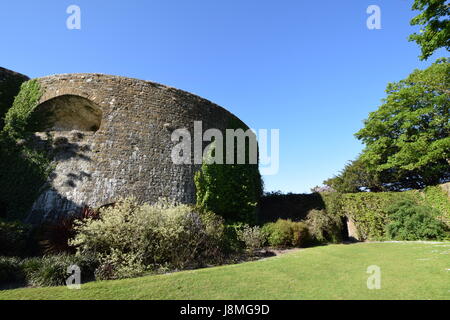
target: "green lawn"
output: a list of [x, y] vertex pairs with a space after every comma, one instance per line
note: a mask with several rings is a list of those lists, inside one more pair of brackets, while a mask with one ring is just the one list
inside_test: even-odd
[[[347, 245], [332, 245], [305, 249], [280, 256], [254, 262], [177, 273], [114, 281], [91, 282], [83, 285], [80, 290], [70, 290], [65, 287], [33, 288], [0, 291], [0, 299], [450, 299], [450, 243], [427, 243], [411, 242], [409, 243], [363, 243]], [[368, 290], [366, 283], [369, 276], [366, 271], [369, 265], [378, 265], [381, 269], [381, 290]]]

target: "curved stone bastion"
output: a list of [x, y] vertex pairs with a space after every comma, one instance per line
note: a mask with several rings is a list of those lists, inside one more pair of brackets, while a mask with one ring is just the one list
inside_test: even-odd
[[173, 164], [170, 154], [175, 143], [170, 140], [173, 130], [180, 128], [187, 128], [193, 137], [194, 121], [202, 121], [203, 129], [216, 128], [223, 132], [231, 121], [240, 120], [223, 108], [207, 100], [186, 92], [151, 82], [115, 76], [96, 74], [63, 74], [36, 79], [40, 84], [43, 94], [34, 112], [45, 114], [48, 120], [36, 134], [36, 144], [47, 144], [51, 138], [54, 169], [49, 178], [49, 182], [33, 205], [27, 220], [32, 223], [37, 223], [58, 217], [62, 215], [79, 212], [84, 206], [96, 208], [113, 203], [120, 197], [134, 196], [141, 202], [153, 202], [162, 196], [184, 203], [195, 203], [194, 173], [199, 169], [199, 165]]

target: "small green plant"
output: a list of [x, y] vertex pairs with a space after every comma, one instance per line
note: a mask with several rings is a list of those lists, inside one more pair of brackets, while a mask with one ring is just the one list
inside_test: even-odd
[[389, 217], [391, 221], [387, 226], [386, 230], [388, 237], [394, 240], [440, 240], [446, 238], [448, 235], [446, 225], [437, 219], [436, 218], [437, 212], [430, 207], [418, 205], [411, 201], [401, 201], [388, 208]]
[[246, 224], [242, 222], [236, 222], [232, 223], [226, 223], [224, 226], [224, 230], [222, 247], [227, 254], [231, 254], [233, 253], [240, 252], [245, 249], [245, 244], [238, 239], [238, 232], [243, 229]]
[[328, 242], [337, 243], [342, 241], [342, 237], [341, 232], [343, 226], [340, 218], [336, 216], [328, 214], [326, 210], [311, 210], [307, 216], [306, 223], [309, 229], [309, 231], [313, 239], [319, 242]]
[[259, 226], [252, 226], [246, 225], [241, 229], [237, 231], [237, 238], [244, 243], [246, 248], [252, 255], [256, 250], [261, 249], [266, 241], [266, 236]]
[[292, 224], [292, 233], [293, 231], [292, 245], [295, 247], [303, 247], [307, 245], [310, 239], [309, 230], [309, 229], [306, 223], [302, 222], [296, 222]]
[[267, 239], [270, 246], [279, 248], [298, 247], [302, 247], [308, 242], [309, 236], [308, 228], [306, 224], [302, 222], [294, 222], [289, 219], [287, 220], [283, 219], [279, 219], [274, 223], [268, 223], [263, 226], [263, 232], [267, 235]]

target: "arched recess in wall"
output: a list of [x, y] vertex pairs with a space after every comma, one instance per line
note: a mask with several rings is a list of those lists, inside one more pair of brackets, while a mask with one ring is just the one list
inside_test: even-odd
[[35, 132], [54, 131], [70, 131], [74, 130], [83, 131], [96, 131], [100, 128], [102, 117], [102, 112], [101, 107], [92, 101], [83, 97], [75, 95], [62, 95], [46, 101], [36, 107], [32, 117], [36, 119], [37, 124], [35, 127]]

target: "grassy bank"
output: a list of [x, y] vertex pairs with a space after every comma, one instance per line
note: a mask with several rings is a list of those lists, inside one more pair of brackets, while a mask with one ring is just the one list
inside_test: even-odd
[[[263, 260], [235, 265], [124, 280], [93, 282], [84, 284], [80, 290], [70, 290], [65, 287], [39, 288], [30, 288], [0, 291], [0, 299], [450, 299], [450, 243], [431, 243], [410, 242], [408, 243], [362, 243], [347, 245], [333, 245], [303, 249], [295, 252]], [[367, 289], [367, 279], [370, 275], [365, 272], [370, 265], [378, 265], [381, 269], [381, 290], [371, 290]]]

